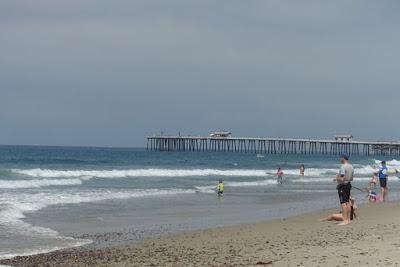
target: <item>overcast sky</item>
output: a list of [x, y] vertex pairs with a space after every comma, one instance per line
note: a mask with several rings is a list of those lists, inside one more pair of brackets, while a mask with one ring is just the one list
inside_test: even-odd
[[224, 129], [232, 131], [235, 136], [318, 137], [329, 138], [336, 133], [352, 133], [357, 139], [380, 140], [387, 139], [400, 140], [400, 123], [398, 119], [400, 103], [400, 1], [268, 1], [162, 0], [158, 1], [110, 0], [40, 0], [32, 1], [2, 0], [0, 6], [0, 144], [86, 145], [107, 146], [144, 146], [144, 135], [162, 132], [169, 134], [208, 134], [211, 130]]

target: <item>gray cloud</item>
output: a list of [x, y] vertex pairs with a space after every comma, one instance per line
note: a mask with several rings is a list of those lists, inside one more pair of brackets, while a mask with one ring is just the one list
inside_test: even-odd
[[397, 69], [400, 58], [400, 42], [398, 8], [397, 1], [338, 1], [327, 3], [319, 1], [170, 1], [57, 1], [1, 1], [0, 6], [0, 120], [2, 125], [0, 143], [7, 144], [118, 145], [144, 145], [144, 135], [162, 130], [168, 133], [206, 134], [212, 129], [230, 129], [237, 135], [330, 137], [336, 132], [350, 132], [362, 139], [400, 139], [400, 131], [396, 124], [400, 80]]

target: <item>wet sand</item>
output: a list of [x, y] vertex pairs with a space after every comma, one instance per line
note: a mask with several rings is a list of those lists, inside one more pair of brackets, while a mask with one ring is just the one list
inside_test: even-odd
[[43, 254], [0, 261], [0, 264], [16, 266], [400, 266], [400, 206], [398, 202], [389, 203], [361, 205], [359, 211], [359, 219], [348, 226], [339, 226], [334, 222], [318, 222], [318, 219], [339, 210], [327, 210], [305, 215], [267, 222], [226, 227], [178, 234], [134, 244], [101, 248], [90, 246], [64, 250]]

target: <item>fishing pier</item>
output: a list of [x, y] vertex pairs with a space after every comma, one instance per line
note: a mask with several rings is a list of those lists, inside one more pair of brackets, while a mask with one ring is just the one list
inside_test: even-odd
[[346, 153], [350, 155], [372, 155], [391, 156], [400, 155], [400, 142], [376, 142], [354, 141], [352, 136], [336, 136], [334, 140], [302, 139], [280, 138], [268, 138], [232, 137], [229, 135], [215, 135], [211, 134], [210, 136], [155, 136], [147, 136], [147, 150], [154, 151], [212, 152], [228, 152], [270, 154], [308, 154], [337, 155], [342, 153]]

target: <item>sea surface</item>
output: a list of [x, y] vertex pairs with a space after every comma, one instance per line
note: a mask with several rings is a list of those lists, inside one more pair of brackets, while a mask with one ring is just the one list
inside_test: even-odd
[[[133, 242], [160, 235], [182, 231], [200, 229], [281, 218], [326, 208], [339, 207], [333, 179], [340, 167], [338, 157], [314, 155], [261, 155], [241, 153], [215, 153], [153, 152], [142, 149], [119, 148], [47, 147], [33, 146], [0, 146], [0, 259], [20, 255], [28, 255], [63, 248], [85, 245], [94, 242], [101, 244], [96, 238], [103, 237], [104, 245], [123, 242]], [[356, 168], [355, 187], [365, 189], [377, 163], [384, 158], [355, 157], [350, 159]], [[392, 200], [400, 198], [400, 179], [391, 175], [389, 184], [391, 189], [390, 196]], [[225, 182], [225, 193], [222, 198], [216, 197], [215, 186], [220, 178]], [[285, 177], [283, 185], [277, 184], [275, 174], [278, 167], [284, 168]], [[353, 194], [359, 202], [366, 202], [366, 193], [353, 188]], [[400, 169], [400, 159], [386, 158], [391, 169]], [[304, 178], [299, 175], [299, 164], [305, 164], [306, 170]]]

